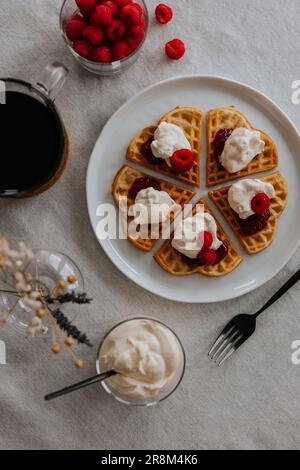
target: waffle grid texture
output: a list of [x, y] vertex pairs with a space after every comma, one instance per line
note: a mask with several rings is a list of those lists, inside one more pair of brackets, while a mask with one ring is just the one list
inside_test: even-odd
[[265, 151], [258, 155], [242, 170], [233, 174], [228, 173], [218, 162], [214, 154], [214, 148], [213, 144], [217, 133], [220, 129], [229, 128], [246, 128], [251, 130], [255, 130], [242, 112], [238, 111], [233, 107], [211, 109], [207, 114], [206, 130], [207, 136], [207, 150], [206, 171], [207, 187], [214, 186], [249, 175], [260, 173], [274, 169], [278, 166], [278, 153], [275, 145], [271, 139], [264, 132], [259, 131], [265, 143]]
[[272, 199], [270, 203], [270, 217], [265, 228], [261, 231], [251, 236], [244, 236], [241, 229], [238, 219], [228, 202], [228, 192], [231, 186], [223, 187], [209, 192], [209, 196], [224, 217], [227, 222], [231, 227], [238, 239], [241, 245], [248, 254], [254, 254], [262, 251], [270, 245], [274, 239], [276, 234], [278, 218], [282, 213], [286, 206], [288, 198], [288, 189], [284, 178], [280, 172], [277, 172], [267, 176], [258, 178], [264, 182], [271, 183], [275, 190], [275, 198]]
[[[138, 178], [150, 176], [127, 165], [124, 165], [118, 172], [116, 175], [111, 189], [113, 198], [116, 205], [121, 211], [122, 220], [125, 233], [127, 233], [126, 229], [134, 219], [133, 217], [128, 215], [128, 208], [134, 204], [134, 200], [129, 197], [128, 192], [134, 181]], [[195, 191], [180, 187], [176, 184], [165, 181], [156, 177], [154, 179], [160, 183], [161, 189], [162, 191], [166, 191], [175, 202], [183, 208], [185, 204], [188, 204], [195, 195]], [[140, 249], [147, 252], [151, 251], [156, 241], [160, 238], [167, 227], [165, 224], [159, 224], [157, 235], [157, 239], [151, 239], [149, 229], [147, 239], [138, 238], [128, 235], [128, 240]], [[175, 211], [175, 213], [171, 212], [170, 217], [170, 224], [179, 213]], [[127, 198], [127, 205], [125, 209], [121, 203], [122, 198]]]
[[217, 226], [217, 237], [228, 247], [228, 253], [222, 261], [213, 266], [204, 266], [196, 265], [172, 247], [172, 241], [174, 234], [170, 240], [166, 240], [162, 246], [157, 252], [154, 257], [156, 261], [165, 271], [177, 276], [182, 276], [191, 275], [197, 273], [211, 277], [220, 277], [230, 273], [242, 262], [242, 258], [229, 239], [204, 198], [200, 198], [197, 204], [193, 207], [192, 214], [194, 216], [197, 212], [197, 206], [200, 205], [204, 206], [204, 211], [212, 215], [215, 219]]
[[[139, 132], [128, 146], [126, 158], [130, 161], [141, 165], [156, 172], [166, 175], [194, 186], [200, 186], [199, 166], [202, 132], [202, 112], [194, 108], [187, 108], [178, 107], [165, 114], [156, 125], [148, 126]], [[183, 174], [176, 174], [165, 162], [158, 159], [157, 163], [150, 161], [142, 154], [141, 149], [144, 144], [153, 138], [155, 130], [161, 122], [167, 122], [176, 125], [182, 129], [190, 143], [192, 151], [194, 155], [194, 163], [191, 169], [187, 172]]]
[[[140, 131], [128, 146], [126, 158], [131, 161], [157, 172], [161, 173], [195, 186], [199, 186], [200, 182], [199, 166], [200, 158], [202, 126], [202, 112], [194, 108], [188, 108], [178, 107], [165, 114], [156, 125], [149, 126]], [[243, 113], [232, 106], [208, 110], [206, 131], [207, 143], [206, 170], [207, 186], [208, 187], [247, 176], [265, 172], [278, 167], [278, 154], [275, 144], [264, 132], [260, 131], [262, 138], [265, 142], [264, 152], [254, 158], [246, 168], [234, 174], [229, 174], [218, 162], [215, 158], [213, 144], [217, 131], [223, 128], [232, 128], [243, 127], [255, 130]], [[277, 227], [277, 220], [285, 208], [288, 197], [288, 190], [283, 176], [279, 172], [259, 178], [274, 185], [276, 196], [271, 202], [270, 211], [271, 215], [266, 228], [253, 236], [243, 236], [236, 216], [229, 205], [227, 197], [229, 186], [207, 192], [209, 197], [223, 215], [226, 221], [235, 233], [241, 245], [248, 254], [258, 253], [268, 247], [276, 235]], [[182, 128], [191, 144], [195, 157], [194, 164], [190, 171], [183, 175], [176, 175], [165, 162], [151, 162], [142, 154], [141, 147], [152, 138], [159, 122], [169, 122]], [[229, 248], [228, 254], [224, 260], [215, 266], [202, 267], [193, 263], [172, 248], [171, 239], [165, 241], [154, 257], [160, 266], [169, 273], [179, 276], [197, 273], [213, 277], [218, 277], [229, 273], [241, 264], [242, 258], [233, 246], [203, 197], [199, 202], [205, 205], [205, 210], [214, 216], [217, 224], [219, 237]], [[113, 187], [113, 195], [118, 208], [120, 196], [127, 196], [129, 188], [136, 178], [146, 175], [126, 165], [117, 174]], [[167, 191], [175, 201], [182, 206], [191, 200], [195, 193], [173, 184], [160, 180], [162, 189]], [[155, 243], [163, 234], [165, 228], [162, 224], [159, 229], [155, 240], [150, 238], [150, 231], [147, 240], [128, 236], [129, 240], [138, 248], [144, 251], [151, 251]], [[134, 219], [125, 212], [124, 217], [124, 222], [129, 223]], [[171, 224], [174, 219], [178, 214], [172, 214]], [[133, 204], [134, 200], [128, 203]]]

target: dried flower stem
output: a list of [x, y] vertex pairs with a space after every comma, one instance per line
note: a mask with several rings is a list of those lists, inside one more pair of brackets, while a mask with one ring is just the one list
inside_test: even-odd
[[3, 290], [1, 288], [0, 293], [6, 294], [10, 294], [14, 295], [18, 297], [22, 297], [21, 296], [17, 291]]
[[[60, 279], [50, 295], [48, 295], [47, 287], [45, 290], [39, 280], [40, 276], [37, 256], [33, 252], [24, 242], [19, 242], [13, 246], [10, 241], [3, 237], [0, 237], [0, 272], [2, 283], [6, 288], [0, 289], [0, 293], [15, 296], [16, 301], [12, 307], [3, 309], [1, 313], [1, 323], [6, 323], [8, 317], [16, 308], [19, 304], [21, 309], [25, 313], [33, 313], [34, 315], [29, 322], [26, 332], [28, 338], [32, 338], [40, 332], [45, 333], [48, 331], [48, 327], [43, 323], [45, 319], [48, 320], [48, 324], [51, 328], [53, 342], [52, 347], [53, 353], [58, 354], [61, 350], [61, 342], [63, 346], [75, 361], [75, 365], [79, 368], [83, 367], [83, 361], [74, 354], [72, 347], [75, 341], [82, 344], [92, 346], [86, 335], [79, 330], [57, 306], [60, 304], [70, 303], [77, 304], [88, 304], [93, 300], [88, 298], [86, 293], [78, 293], [71, 290], [71, 286], [76, 282], [76, 275], [70, 275], [65, 279]], [[52, 310], [49, 306], [51, 304], [56, 304], [56, 308]], [[26, 307], [21, 307], [20, 300]]]
[[55, 343], [57, 342], [57, 338], [56, 331], [57, 327], [56, 323], [53, 318], [51, 313], [50, 313], [48, 309], [47, 310], [47, 317], [49, 321], [52, 325], [51, 331], [52, 337], [52, 342]]
[[[59, 327], [53, 316], [53, 314], [49, 307], [47, 308], [49, 316], [51, 317], [51, 321], [53, 325], [53, 332], [55, 329], [55, 333], [60, 337], [62, 346], [72, 358], [76, 364], [77, 359], [80, 359], [76, 355], [71, 348], [65, 346], [64, 342], [65, 338], [65, 337], [62, 331]], [[57, 342], [57, 338], [56, 334], [52, 343]]]

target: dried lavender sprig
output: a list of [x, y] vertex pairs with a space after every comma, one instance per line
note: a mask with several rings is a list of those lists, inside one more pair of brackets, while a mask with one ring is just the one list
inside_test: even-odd
[[61, 330], [62, 330], [67, 333], [68, 336], [70, 336], [75, 339], [79, 343], [85, 344], [90, 347], [92, 347], [93, 346], [87, 337], [86, 334], [82, 333], [76, 326], [72, 324], [63, 312], [58, 308], [55, 310], [51, 311], [52, 316], [53, 316]]
[[59, 302], [60, 304], [67, 303], [86, 304], [90, 304], [92, 300], [91, 298], [87, 298], [87, 294], [85, 293], [81, 293], [77, 294], [74, 292], [68, 292], [58, 297], [54, 297], [48, 296], [45, 301], [49, 304], [54, 304], [52, 303]]

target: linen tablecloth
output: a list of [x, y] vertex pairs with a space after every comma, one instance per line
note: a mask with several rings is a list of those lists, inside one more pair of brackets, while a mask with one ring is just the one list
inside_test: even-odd
[[[208, 305], [186, 305], [164, 300], [148, 293], [127, 280], [107, 258], [95, 238], [90, 225], [86, 206], [85, 179], [90, 153], [105, 122], [126, 100], [145, 87], [162, 79], [189, 73], [216, 74], [242, 81], [257, 88], [274, 99], [299, 127], [300, 123], [300, 107], [291, 103], [292, 82], [300, 78], [299, 57], [300, 41], [298, 19], [300, 15], [299, 0], [177, 0], [167, 0], [174, 10], [174, 20], [166, 27], [159, 26], [154, 19], [155, 0], [147, 0], [152, 20], [149, 35], [140, 57], [133, 67], [115, 78], [100, 78], [86, 73], [77, 66], [64, 46], [59, 30], [58, 19], [61, 0], [2, 0], [0, 18], [0, 75], [36, 80], [44, 65], [55, 60], [63, 62], [70, 70], [68, 81], [56, 101], [70, 134], [72, 158], [63, 177], [51, 190], [32, 200], [0, 200], [1, 233], [13, 239], [25, 239], [34, 247], [54, 248], [70, 255], [81, 266], [88, 294], [95, 299], [88, 309], [82, 307], [79, 322], [95, 343], [93, 351], [81, 348], [87, 367], [82, 371], [76, 370], [68, 356], [62, 354], [55, 358], [49, 350], [50, 339], [38, 339], [30, 343], [14, 330], [0, 330], [0, 338], [7, 344], [7, 365], [0, 365], [0, 448], [8, 449], [290, 449], [299, 447], [300, 435], [300, 366], [291, 364], [292, 342], [300, 338], [299, 286], [294, 288], [259, 320], [257, 333], [235, 357], [221, 368], [215, 367], [207, 357], [207, 351], [218, 330], [234, 313], [251, 311], [265, 300], [300, 266], [300, 251], [272, 281], [253, 293], [233, 301]], [[94, 373], [97, 342], [110, 326], [131, 314], [156, 316], [176, 330], [182, 339], [187, 355], [187, 369], [183, 383], [171, 398], [151, 409], [130, 408], [117, 403], [96, 386], [48, 403], [43, 400], [44, 394]], [[167, 40], [178, 36], [186, 42], [187, 52], [183, 60], [176, 62], [165, 59], [163, 47]]]

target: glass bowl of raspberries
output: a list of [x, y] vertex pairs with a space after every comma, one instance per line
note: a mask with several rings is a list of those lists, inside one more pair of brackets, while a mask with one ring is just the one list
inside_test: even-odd
[[82, 67], [95, 74], [102, 75], [112, 75], [120, 72], [134, 63], [145, 40], [149, 24], [149, 17], [146, 3], [142, 0], [64, 0], [60, 15], [60, 27], [65, 42], [73, 57], [79, 62]]

